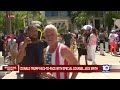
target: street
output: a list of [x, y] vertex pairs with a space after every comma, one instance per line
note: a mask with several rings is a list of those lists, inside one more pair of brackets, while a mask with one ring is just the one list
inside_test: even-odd
[[[78, 79], [120, 79], [120, 73], [110, 73], [112, 72], [108, 73], [104, 73], [100, 72], [102, 73], [79, 73], [77, 77], [75, 78]], [[105, 56], [103, 56], [99, 55], [99, 52], [97, 52], [96, 55], [96, 64], [98, 65], [107, 64], [116, 65], [120, 65], [119, 61], [120, 61], [119, 57], [120, 59], [120, 57], [111, 56], [109, 53], [105, 53]], [[16, 72], [11, 72], [10, 74], [6, 74], [6, 75], [4, 73], [0, 72], [1, 77], [2, 76], [5, 75], [2, 79], [17, 79], [17, 77]], [[85, 63], [84, 56], [81, 57], [81, 62], [80, 63], [84, 65], [85, 65]], [[0, 64], [3, 64], [3, 59], [0, 55]], [[88, 64], [90, 65], [93, 63], [90, 61], [88, 61]], [[77, 58], [77, 52], [76, 50], [75, 55]]]

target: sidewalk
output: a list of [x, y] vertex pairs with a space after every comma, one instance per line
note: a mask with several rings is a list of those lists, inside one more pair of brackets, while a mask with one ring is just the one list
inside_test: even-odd
[[[0, 52], [0, 66], [4, 64], [4, 59], [2, 55], [2, 52]], [[5, 74], [5, 72], [0, 72], [0, 80]]]
[[[120, 79], [120, 73], [111, 73], [113, 72], [108, 73], [104, 73], [100, 72], [102, 73], [79, 73], [76, 79]], [[120, 65], [119, 60], [120, 62], [120, 57], [111, 56], [109, 53], [105, 53], [105, 56], [102, 56], [98, 53], [100, 52], [96, 53], [96, 63], [99, 65], [105, 64], [116, 65]], [[84, 56], [82, 56], [81, 59], [81, 64], [85, 64]], [[87, 63], [91, 65], [93, 63], [91, 61], [87, 61], [89, 62]], [[77, 54], [77, 52], [75, 53]], [[77, 55], [75, 56], [77, 57]]]
[[[112, 72], [108, 73], [104, 73], [100, 72], [102, 73], [79, 73], [77, 77], [75, 78], [78, 79], [120, 79], [120, 73], [110, 73]], [[99, 55], [99, 51], [97, 54], [96, 52], [96, 62], [98, 65], [107, 64], [116, 65], [120, 65], [119, 60], [120, 62], [120, 57], [111, 56], [111, 55], [107, 53], [105, 55], [107, 56], [103, 56]], [[9, 73], [11, 74], [7, 74], [1, 79], [17, 79], [17, 76], [15, 71], [13, 72]], [[84, 55], [83, 57], [82, 55], [81, 60], [81, 64], [85, 65]], [[90, 61], [88, 61], [88, 63], [90, 66], [92, 62]], [[75, 52], [75, 56], [77, 57], [77, 52]]]
[[17, 76], [15, 71], [14, 71], [10, 73], [5, 75], [2, 79], [17, 79]]

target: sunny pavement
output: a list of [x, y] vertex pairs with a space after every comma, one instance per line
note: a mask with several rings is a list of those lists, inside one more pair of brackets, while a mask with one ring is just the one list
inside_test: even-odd
[[[99, 73], [95, 72], [97, 73], [79, 73], [77, 77], [75, 78], [78, 79], [120, 79], [120, 73], [111, 73], [113, 72], [107, 73], [101, 73], [103, 72]], [[97, 52], [96, 55], [96, 64], [99, 65], [105, 64], [116, 65], [120, 65], [120, 57], [116, 57], [109, 54], [110, 53], [105, 53], [105, 56], [101, 56], [99, 52]], [[81, 57], [81, 62], [79, 63], [84, 64], [85, 64], [84, 56]], [[92, 63], [92, 61], [88, 61], [89, 65], [93, 64]], [[77, 51], [75, 54], [76, 58], [77, 56]]]
[[[2, 55], [2, 52], [0, 52], [0, 66], [4, 64], [4, 59]], [[2, 78], [5, 74], [5, 72], [0, 72], [0, 78]]]

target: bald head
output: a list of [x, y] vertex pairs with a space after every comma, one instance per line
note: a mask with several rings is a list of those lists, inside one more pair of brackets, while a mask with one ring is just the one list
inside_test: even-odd
[[54, 25], [50, 24], [51, 25], [47, 25], [44, 30], [44, 33], [49, 30], [52, 31], [56, 32], [54, 33], [57, 34], [57, 29]]

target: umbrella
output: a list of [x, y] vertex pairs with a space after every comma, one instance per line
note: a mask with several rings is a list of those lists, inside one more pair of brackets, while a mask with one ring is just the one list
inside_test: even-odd
[[115, 30], [111, 30], [111, 32], [115, 32]]
[[87, 25], [83, 26], [83, 29], [87, 30], [91, 30], [92, 28], [92, 26], [90, 25]]

